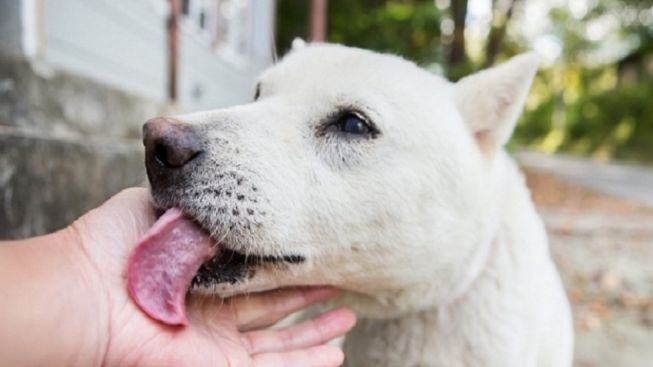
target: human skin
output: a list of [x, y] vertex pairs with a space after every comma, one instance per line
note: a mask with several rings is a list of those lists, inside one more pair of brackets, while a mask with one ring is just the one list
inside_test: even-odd
[[339, 348], [324, 343], [347, 332], [356, 322], [351, 310], [343, 308], [332, 310], [305, 322], [282, 329], [267, 328], [292, 312], [335, 296], [338, 292], [331, 288], [301, 288], [278, 290], [223, 300], [196, 296], [187, 297], [188, 326], [171, 327], [152, 320], [139, 309], [128, 296], [125, 273], [129, 253], [138, 239], [156, 220], [147, 189], [134, 188], [123, 191], [98, 208], [90, 211], [65, 229], [52, 234], [20, 241], [0, 242], [0, 366], [246, 366], [336, 366], [342, 364], [343, 354]]

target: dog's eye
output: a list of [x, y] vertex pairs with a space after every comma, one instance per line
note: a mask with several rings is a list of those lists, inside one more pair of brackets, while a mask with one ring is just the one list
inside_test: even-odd
[[348, 113], [341, 117], [337, 122], [337, 126], [340, 131], [345, 133], [359, 135], [368, 134], [372, 132], [372, 130], [370, 127], [363, 119], [356, 115], [351, 113]]
[[318, 136], [322, 136], [326, 134], [334, 134], [343, 138], [347, 138], [356, 140], [363, 139], [372, 139], [376, 138], [380, 135], [380, 131], [376, 128], [375, 124], [368, 119], [363, 113], [355, 111], [340, 111], [334, 116], [330, 117], [320, 126], [316, 132]]

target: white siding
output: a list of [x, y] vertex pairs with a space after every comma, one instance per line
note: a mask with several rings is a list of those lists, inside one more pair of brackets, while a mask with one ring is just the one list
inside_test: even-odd
[[178, 102], [185, 111], [214, 109], [238, 104], [248, 101], [253, 95], [257, 73], [250, 69], [241, 70], [236, 66], [222, 60], [214, 52], [200, 44], [191, 36], [185, 35], [181, 38], [178, 83]]
[[22, 34], [21, 15], [21, 1], [9, 0], [0, 0], [0, 51], [13, 55], [17, 55], [22, 53], [22, 42], [21, 38]]
[[179, 104], [184, 110], [189, 111], [213, 109], [248, 102], [253, 98], [256, 80], [260, 72], [272, 63], [272, 42], [274, 35], [275, 0], [251, 0], [248, 35], [250, 38], [250, 53], [247, 61], [237, 64], [232, 61], [227, 61], [218, 56], [219, 52], [213, 50], [189, 32], [184, 32], [180, 40], [180, 47], [178, 81], [178, 92]]
[[253, 21], [251, 25], [252, 47], [252, 56], [255, 63], [258, 63], [258, 68], [264, 68], [268, 66], [272, 63], [272, 46], [275, 41], [275, 33], [276, 1], [272, 0], [251, 0], [253, 5]]
[[46, 44], [45, 61], [54, 66], [101, 81], [118, 88], [159, 101], [165, 100], [167, 93], [167, 48], [166, 15], [162, 12], [157, 12], [152, 1], [142, 0], [121, 1], [101, 0], [58, 0], [47, 1], [46, 20]]
[[[43, 0], [45, 5], [43, 24], [45, 37], [38, 46], [42, 52], [37, 56], [56, 69], [61, 69], [105, 83], [115, 88], [162, 102], [167, 100], [168, 83], [167, 0]], [[257, 76], [271, 61], [271, 43], [273, 38], [275, 0], [250, 0], [248, 29], [249, 53], [243, 62], [227, 61], [206, 42], [201, 42], [195, 35], [181, 27], [179, 43], [178, 84], [178, 105], [184, 111], [219, 108], [249, 101], [252, 97]], [[20, 15], [21, 2], [35, 0], [0, 0], [0, 47], [5, 52], [22, 53], [22, 25]]]

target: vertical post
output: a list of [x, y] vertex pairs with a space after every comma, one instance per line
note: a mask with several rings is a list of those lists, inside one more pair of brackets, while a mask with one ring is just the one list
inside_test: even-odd
[[311, 0], [310, 31], [310, 40], [314, 42], [322, 42], [326, 41], [327, 21], [327, 12], [328, 0]]
[[44, 56], [48, 47], [46, 43], [47, 39], [47, 7], [46, 0], [36, 0], [37, 2], [36, 15], [37, 13], [37, 25], [38, 41], [37, 56]]
[[20, 3], [20, 21], [22, 24], [22, 34], [21, 45], [23, 53], [29, 58], [36, 58], [43, 55], [45, 51], [45, 31], [46, 27], [45, 22], [45, 17], [46, 13], [44, 0], [22, 0]]
[[167, 24], [168, 30], [168, 96], [171, 101], [175, 101], [177, 98], [177, 80], [178, 58], [179, 21], [179, 18], [181, 9], [180, 0], [169, 0], [169, 10], [170, 10]]

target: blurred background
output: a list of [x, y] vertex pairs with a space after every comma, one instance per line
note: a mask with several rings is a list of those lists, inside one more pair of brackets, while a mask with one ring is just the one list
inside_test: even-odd
[[19, 238], [57, 230], [123, 187], [143, 184], [144, 174], [140, 130], [144, 120], [159, 115], [224, 107], [251, 100], [257, 75], [285, 53], [294, 38], [334, 42], [398, 54], [453, 80], [527, 50], [535, 50], [542, 56], [542, 67], [537, 76], [522, 117], [509, 147], [524, 169], [535, 200], [549, 232], [554, 254], [573, 304], [577, 334], [576, 366], [650, 366], [653, 360], [653, 177], [653, 158], [653, 0], [131, 0], [0, 0], [0, 239]]

